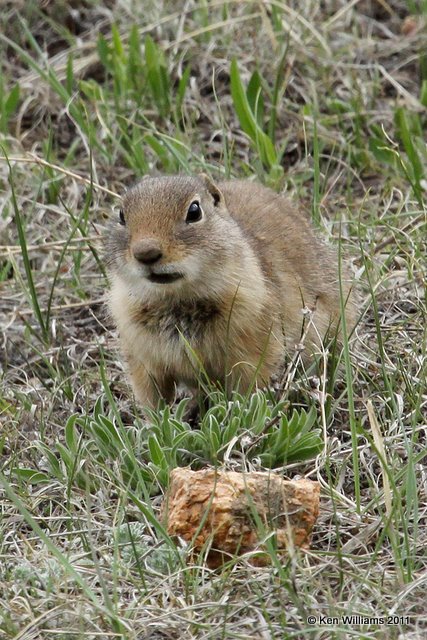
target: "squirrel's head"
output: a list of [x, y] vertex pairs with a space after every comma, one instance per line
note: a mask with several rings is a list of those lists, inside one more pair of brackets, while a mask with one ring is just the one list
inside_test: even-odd
[[212, 288], [212, 281], [232, 254], [232, 239], [238, 232], [237, 226], [229, 215], [220, 189], [205, 174], [198, 177], [174, 176], [146, 178], [128, 191], [123, 198], [119, 215], [106, 241], [107, 257], [112, 274], [124, 281], [134, 295], [144, 297], [189, 292], [197, 287]]

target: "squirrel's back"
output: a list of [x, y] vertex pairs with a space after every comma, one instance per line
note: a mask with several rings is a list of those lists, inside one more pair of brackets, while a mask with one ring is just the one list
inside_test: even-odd
[[[351, 290], [351, 278], [344, 262], [339, 270], [336, 252], [321, 239], [314, 229], [305, 211], [288, 198], [256, 183], [238, 180], [223, 182], [219, 185], [230, 213], [241, 227], [259, 259], [264, 274], [281, 292], [279, 305], [314, 308], [322, 307], [324, 312], [336, 321], [340, 313], [340, 296], [342, 291], [346, 304], [348, 324], [351, 329], [354, 323], [354, 308]], [[291, 290], [297, 295], [296, 300], [289, 296]], [[287, 290], [292, 280], [294, 285]]]

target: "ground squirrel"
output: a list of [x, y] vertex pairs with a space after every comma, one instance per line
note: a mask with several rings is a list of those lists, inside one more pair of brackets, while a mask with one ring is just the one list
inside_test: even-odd
[[[178, 176], [145, 178], [123, 196], [119, 219], [111, 228], [106, 243], [111, 287], [108, 306], [118, 328], [121, 345], [137, 400], [145, 406], [156, 406], [160, 397], [169, 402], [173, 401], [176, 385], [183, 384], [191, 390], [197, 389], [202, 371], [212, 380], [245, 391], [256, 383], [264, 386], [277, 370], [287, 353], [293, 353], [304, 332], [306, 337], [303, 358], [308, 358], [321, 338], [340, 330], [340, 288], [338, 262], [335, 252], [317, 237], [307, 217], [290, 200], [257, 183], [236, 180], [214, 183], [205, 175], [197, 177]], [[347, 330], [353, 326], [353, 308], [347, 272], [342, 269], [341, 285], [346, 305]], [[313, 310], [312, 325], [307, 328], [307, 313], [303, 314], [303, 308]]]

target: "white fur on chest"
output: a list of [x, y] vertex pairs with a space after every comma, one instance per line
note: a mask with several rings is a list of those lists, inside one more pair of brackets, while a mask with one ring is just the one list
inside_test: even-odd
[[171, 369], [182, 369], [187, 359], [184, 342], [181, 340], [171, 339], [161, 333], [160, 328], [157, 335], [136, 321], [131, 312], [133, 303], [132, 297], [123, 285], [118, 279], [113, 279], [110, 291], [109, 302], [109, 308], [118, 328], [120, 340], [126, 354], [150, 368], [156, 368], [162, 363]]

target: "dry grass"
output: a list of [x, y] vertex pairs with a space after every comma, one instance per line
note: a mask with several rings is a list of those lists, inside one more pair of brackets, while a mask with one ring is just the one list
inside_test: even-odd
[[[427, 638], [425, 593], [427, 586], [426, 365], [425, 238], [426, 150], [422, 132], [427, 120], [426, 3], [394, 0], [302, 2], [156, 2], [59, 0], [51, 2], [4, 2], [0, 19], [2, 158], [0, 162], [0, 321], [3, 348], [0, 355], [1, 494], [0, 547], [0, 637], [21, 639], [174, 638]], [[144, 173], [202, 170], [219, 175], [254, 176], [303, 200], [326, 236], [341, 244], [362, 284], [361, 317], [347, 372], [330, 396], [299, 379], [299, 401], [317, 408], [326, 448], [313, 464], [293, 465], [287, 471], [317, 477], [322, 485], [322, 507], [311, 550], [280, 559], [273, 553], [272, 568], [254, 569], [245, 560], [230, 562], [222, 571], [210, 572], [201, 561], [187, 567], [155, 524], [163, 486], [154, 481], [144, 439], [148, 428], [131, 398], [102, 301], [107, 284], [102, 266], [100, 238], [118, 193]], [[282, 153], [277, 166], [263, 166], [248, 136], [243, 133], [230, 93], [230, 61], [236, 57], [244, 84], [256, 68], [264, 84], [266, 130], [271, 119], [272, 89], [277, 84], [277, 124], [269, 134]], [[129, 33], [135, 23], [142, 39], [149, 33], [164, 53], [170, 105], [159, 104], [144, 75], [144, 55], [128, 73]], [[344, 624], [342, 615], [395, 616], [397, 624]], [[103, 440], [100, 414], [116, 424], [122, 444]], [[237, 452], [226, 461], [228, 466], [255, 465]], [[191, 74], [180, 106], [179, 83], [188, 64]], [[21, 91], [9, 116], [7, 99], [16, 83]], [[408, 144], [399, 116], [408, 121], [416, 155]], [[103, 63], [98, 34], [102, 33], [109, 51]], [[321, 621], [320, 615], [337, 617], [339, 621]]]

